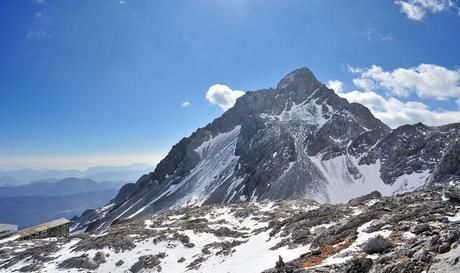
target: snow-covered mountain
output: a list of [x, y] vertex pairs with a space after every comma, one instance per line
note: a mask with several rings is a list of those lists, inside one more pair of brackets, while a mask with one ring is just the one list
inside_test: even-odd
[[91, 230], [107, 227], [114, 223], [184, 206], [249, 201], [308, 198], [323, 203], [338, 203], [377, 190], [385, 195], [409, 191], [425, 186], [432, 187], [460, 179], [459, 153], [460, 145], [460, 123], [437, 127], [429, 127], [422, 124], [406, 125], [393, 130], [374, 117], [365, 106], [355, 103], [350, 103], [317, 80], [310, 70], [303, 68], [291, 72], [280, 81], [276, 88], [250, 92], [239, 98], [234, 106], [207, 126], [199, 129], [190, 136], [181, 140], [157, 166], [154, 172], [144, 175], [134, 184], [126, 184], [109, 206], [84, 214], [79, 221], [79, 228]]

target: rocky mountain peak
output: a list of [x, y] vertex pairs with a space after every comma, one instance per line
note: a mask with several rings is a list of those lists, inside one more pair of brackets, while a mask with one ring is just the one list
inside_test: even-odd
[[277, 86], [277, 90], [287, 90], [289, 91], [302, 90], [304, 91], [309, 90], [313, 91], [322, 86], [321, 82], [317, 80], [313, 73], [310, 69], [304, 67], [293, 71], [281, 79]]

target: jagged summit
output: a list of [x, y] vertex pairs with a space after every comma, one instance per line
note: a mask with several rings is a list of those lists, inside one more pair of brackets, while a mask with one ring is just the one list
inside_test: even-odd
[[314, 90], [322, 85], [316, 78], [311, 70], [305, 67], [294, 70], [281, 79], [277, 86], [277, 90], [290, 90], [294, 89], [295, 90], [299, 89], [308, 90]]
[[205, 127], [198, 130], [175, 145], [153, 172], [140, 178], [135, 184], [127, 184], [122, 188], [112, 204], [82, 218], [80, 222], [80, 228], [99, 229], [125, 218], [136, 218], [183, 206], [274, 199], [288, 199], [309, 198], [321, 202], [339, 203], [347, 201], [351, 198], [377, 190], [386, 195], [414, 190], [424, 185], [429, 178], [431, 185], [438, 185], [460, 180], [460, 175], [456, 173], [455, 162], [459, 144], [460, 127], [452, 125], [436, 127], [408, 125], [392, 130], [377, 118], [363, 105], [348, 102], [316, 79], [310, 69], [302, 68], [290, 73], [281, 80], [276, 89], [248, 92], [237, 100], [236, 105]]

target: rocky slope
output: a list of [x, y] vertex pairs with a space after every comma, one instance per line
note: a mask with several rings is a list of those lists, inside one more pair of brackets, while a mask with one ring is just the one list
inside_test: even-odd
[[125, 220], [106, 230], [80, 234], [63, 239], [0, 242], [0, 272], [198, 272], [223, 272], [306, 273], [333, 272], [386, 273], [395, 272], [418, 273], [424, 272], [437, 273], [460, 272], [460, 188], [453, 186], [443, 193], [439, 191], [419, 191], [383, 198], [380, 193], [374, 192], [341, 205], [323, 204], [308, 200], [265, 201], [253, 203], [246, 202], [224, 205], [211, 205], [183, 208], [140, 219]]
[[280, 81], [276, 88], [250, 92], [239, 98], [234, 106], [217, 119], [176, 144], [152, 173], [143, 176], [134, 184], [125, 185], [109, 207], [86, 213], [78, 222], [78, 228], [91, 230], [106, 227], [122, 219], [130, 219], [186, 206], [263, 200], [309, 198], [322, 203], [333, 203], [346, 202], [351, 198], [377, 190], [386, 195], [410, 191], [424, 186], [433, 187], [460, 180], [458, 153], [460, 145], [460, 123], [437, 127], [429, 127], [422, 124], [406, 125], [393, 130], [374, 117], [366, 107], [355, 103], [349, 103], [317, 80], [309, 69], [303, 68], [289, 74]]

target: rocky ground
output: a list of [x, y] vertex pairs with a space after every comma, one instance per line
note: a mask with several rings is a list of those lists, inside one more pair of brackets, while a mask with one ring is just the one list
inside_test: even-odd
[[157, 216], [139, 220], [118, 219], [117, 223], [106, 230], [75, 235], [65, 239], [56, 239], [4, 242], [0, 244], [0, 272], [194, 272], [231, 272], [298, 273], [341, 272], [347, 273], [374, 272], [415, 272], [437, 273], [460, 272], [460, 189], [453, 186], [444, 191], [420, 191], [392, 197], [383, 197], [377, 192], [352, 200], [346, 204], [336, 205], [321, 204], [308, 200], [279, 201], [255, 203], [241, 203], [223, 206], [219, 205], [185, 208], [167, 212]]

